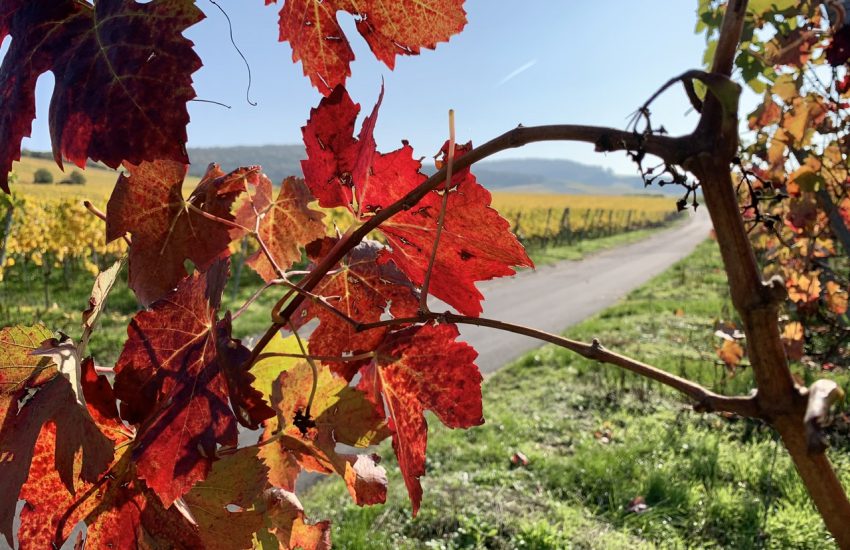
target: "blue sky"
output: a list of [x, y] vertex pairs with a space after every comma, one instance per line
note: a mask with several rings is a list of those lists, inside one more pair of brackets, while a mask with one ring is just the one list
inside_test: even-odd
[[[357, 56], [348, 83], [349, 92], [367, 113], [378, 96], [383, 77], [386, 90], [375, 136], [380, 150], [391, 150], [407, 138], [420, 156], [432, 156], [447, 137], [447, 110], [455, 108], [458, 139], [481, 143], [521, 123], [527, 125], [554, 123], [598, 124], [624, 128], [631, 113], [666, 79], [701, 63], [705, 39], [693, 33], [697, 0], [466, 0], [469, 21], [465, 30], [433, 51], [426, 49], [420, 57], [399, 57], [394, 72], [375, 60], [354, 27], [352, 17], [342, 13], [338, 16]], [[321, 97], [302, 74], [301, 64], [292, 64], [289, 44], [277, 42], [277, 5], [264, 6], [262, 0], [217, 0], [231, 17], [235, 39], [251, 64], [253, 76], [251, 98], [259, 104], [254, 108], [246, 102], [247, 69], [230, 43], [226, 19], [209, 0], [197, 0], [208, 18], [188, 31], [205, 65], [195, 76], [198, 98], [230, 104], [231, 109], [200, 102], [190, 102], [189, 146], [300, 143], [300, 128]], [[538, 156], [569, 159], [610, 167], [619, 173], [634, 174], [632, 165], [622, 154], [596, 155], [588, 145], [556, 143], [536, 145], [500, 154], [501, 158]], [[653, 106], [654, 119], [673, 133], [689, 131], [696, 122], [696, 114], [690, 112], [680, 87], [676, 87]], [[39, 81], [37, 111], [32, 138], [24, 141], [24, 148], [46, 151], [50, 148], [46, 117], [52, 77], [46, 75]]]

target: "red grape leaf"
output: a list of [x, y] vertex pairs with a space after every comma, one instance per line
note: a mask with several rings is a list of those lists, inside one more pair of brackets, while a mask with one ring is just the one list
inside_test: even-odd
[[390, 435], [386, 420], [362, 392], [349, 386], [345, 380], [334, 375], [326, 365], [317, 365], [316, 390], [308, 412], [307, 408], [314, 383], [314, 372], [306, 361], [299, 361], [282, 372], [273, 386], [272, 397], [278, 420], [267, 425], [267, 432], [281, 433], [278, 445], [267, 445], [262, 454], [267, 464], [286, 465], [290, 461], [281, 456], [290, 455], [305, 469], [325, 474], [336, 473], [345, 479], [349, 491], [358, 505], [382, 503], [386, 500], [386, 473], [373, 456], [338, 453], [336, 447], [338, 443], [361, 448], [376, 444]]
[[147, 306], [173, 289], [187, 274], [184, 262], [188, 258], [201, 270], [207, 269], [215, 260], [229, 255], [228, 245], [236, 235], [232, 227], [220, 221], [206, 217], [197, 210], [228, 222], [235, 221], [229, 210], [235, 200], [245, 189], [246, 181], [259, 179], [259, 167], [241, 168], [226, 175], [215, 165], [210, 165], [206, 174], [188, 200], [184, 201], [181, 189], [187, 166], [176, 162], [159, 161], [135, 166], [129, 164], [130, 177], [121, 174], [107, 206], [107, 240], [111, 241], [128, 233], [133, 235], [129, 253], [129, 284], [142, 304]]
[[[82, 385], [88, 409], [101, 432], [107, 434], [115, 447], [127, 449], [95, 484], [80, 478], [74, 478], [76, 492], [71, 494], [56, 471], [47, 471], [38, 477], [30, 476], [20, 496], [28, 502], [21, 513], [21, 530], [18, 538], [38, 548], [59, 547], [80, 520], [87, 524], [87, 548], [198, 548], [201, 544], [195, 530], [174, 507], [167, 511], [156, 496], [137, 479], [131, 457], [130, 436], [119, 417], [111, 387], [105, 376], [95, 374], [93, 362], [89, 357], [82, 364]], [[33, 463], [35, 468], [53, 463], [57, 442], [55, 424], [49, 422], [40, 434]]]
[[331, 549], [330, 530], [330, 521], [323, 521], [312, 525], [306, 523], [302, 505], [294, 493], [275, 487], [266, 490], [263, 496], [267, 517], [271, 525], [268, 532], [271, 536], [261, 532], [258, 536], [262, 543], [263, 548], [278, 548], [274, 544], [274, 538], [283, 550], [288, 550], [298, 548], [304, 550], [327, 550]]
[[30, 471], [37, 439], [47, 423], [53, 424], [58, 444], [51, 449], [51, 459], [45, 470], [38, 470], [38, 464], [32, 466], [37, 476], [54, 475], [67, 490], [73, 489], [75, 472], [86, 480], [94, 480], [112, 460], [112, 444], [98, 430], [85, 410], [80, 406], [68, 380], [58, 374], [57, 370], [48, 357], [31, 355], [42, 340], [52, 335], [42, 326], [30, 327], [11, 327], [0, 330], [0, 491], [9, 498], [0, 500], [0, 530], [11, 544], [16, 501], [11, 495], [18, 495]]
[[251, 386], [256, 379], [255, 375], [245, 369], [251, 354], [249, 350], [240, 341], [231, 337], [231, 317], [229, 311], [217, 325], [217, 345], [218, 355], [217, 360], [222, 370], [226, 380], [231, 403], [238, 421], [244, 426], [250, 429], [257, 429], [262, 421], [274, 417], [275, 412], [264, 399], [264, 393]]
[[[376, 121], [378, 104], [364, 123], [359, 138], [353, 138], [354, 122], [359, 111], [344, 89], [338, 88], [315, 109], [303, 130], [308, 159], [302, 162], [307, 184], [319, 199], [320, 205], [330, 207], [347, 206], [361, 221], [401, 199], [425, 180], [420, 162], [414, 159], [412, 148], [405, 143], [402, 148], [387, 154], [375, 153], [372, 132]], [[453, 175], [443, 231], [433, 269], [429, 292], [467, 315], [480, 315], [482, 296], [474, 285], [478, 281], [514, 274], [513, 266], [533, 266], [522, 246], [510, 231], [510, 223], [490, 207], [492, 195], [479, 184], [469, 170], [464, 169]], [[392, 260], [414, 284], [422, 286], [433, 247], [443, 196], [435, 191], [428, 194], [416, 205], [395, 215], [380, 226], [393, 250], [382, 252], [380, 261]], [[471, 149], [471, 144], [456, 146], [455, 157], [459, 158]], [[445, 158], [448, 148], [445, 144], [441, 152]]]
[[356, 119], [361, 107], [352, 101], [344, 87], [337, 87], [330, 96], [322, 99], [318, 107], [311, 109], [307, 124], [301, 128], [308, 158], [300, 162], [307, 185], [322, 207], [329, 208], [344, 206], [351, 208], [352, 196], [352, 176], [358, 152], [357, 142], [353, 137]]
[[127, 549], [144, 548], [193, 550], [204, 547], [196, 527], [190, 524], [175, 506], [166, 509], [161, 501], [136, 475], [136, 471], [131, 460], [132, 451], [128, 450], [110, 471], [112, 477], [108, 478], [92, 492], [80, 493], [81, 500], [73, 511], [72, 521], [67, 522], [71, 528], [77, 520], [82, 519], [87, 525], [86, 548], [106, 548]]
[[[513, 266], [534, 267], [523, 247], [509, 229], [511, 224], [490, 207], [492, 194], [477, 182], [471, 173], [467, 172], [459, 184], [452, 178], [453, 187], [449, 192], [443, 228], [432, 271], [429, 293], [454, 307], [462, 314], [476, 316], [481, 313], [483, 296], [475, 286], [475, 282], [515, 274]], [[442, 195], [431, 191], [417, 205], [394, 216], [381, 225], [381, 230], [386, 236], [392, 251], [383, 251], [379, 262], [393, 261], [416, 285], [422, 286], [434, 244], [439, 214], [442, 207]], [[388, 204], [400, 199], [409, 189], [384, 185], [381, 203]], [[379, 159], [376, 165], [388, 160], [395, 166], [399, 162], [392, 153]], [[412, 158], [412, 151], [406, 145], [402, 150], [405, 161]], [[468, 151], [472, 145], [458, 146], [458, 151]], [[456, 159], [464, 153], [458, 152]]]
[[[216, 461], [208, 478], [194, 486], [184, 499], [198, 525], [200, 536], [207, 550], [229, 550], [235, 548], [252, 548], [252, 535], [263, 527], [263, 513], [256, 509], [251, 509], [255, 501], [259, 501], [266, 486], [266, 469], [258, 458], [258, 448], [248, 448], [239, 450]], [[230, 511], [228, 507], [239, 507], [239, 511]]]
[[[285, 270], [301, 259], [301, 246], [325, 236], [325, 225], [322, 213], [307, 207], [313, 198], [302, 179], [291, 177], [283, 181], [276, 201], [272, 195], [273, 191], [271, 181], [264, 175], [260, 175], [255, 192], [242, 206], [236, 216], [237, 223], [250, 229], [258, 227], [258, 235], [281, 270]], [[259, 250], [245, 261], [267, 282], [280, 276], [275, 268], [263, 252]]]
[[[326, 275], [313, 292], [324, 297], [328, 303], [351, 318], [362, 323], [377, 322], [387, 312], [397, 318], [413, 316], [418, 310], [419, 300], [412, 287], [402, 273], [392, 265], [378, 265], [376, 261], [383, 246], [374, 241], [366, 240], [352, 250], [330, 274]], [[355, 353], [373, 350], [383, 338], [389, 328], [381, 328], [358, 332], [351, 324], [325, 307], [310, 300], [305, 300], [293, 318], [299, 326], [312, 319], [318, 319], [320, 323], [310, 336], [309, 343], [312, 354], [328, 357], [339, 357], [347, 353]], [[308, 247], [307, 251], [313, 261], [317, 261], [324, 257], [336, 243], [337, 239], [327, 238]], [[332, 367], [336, 373], [350, 380], [359, 365], [351, 362], [333, 362]]]
[[[376, 0], [353, 1], [349, 0], [286, 0], [279, 14], [280, 40], [290, 42], [293, 61], [302, 61], [304, 73], [322, 94], [327, 95], [351, 74], [350, 63], [354, 58], [350, 45], [336, 19], [336, 11], [345, 11], [356, 17], [357, 30], [366, 40], [375, 56], [393, 69], [396, 55], [417, 55], [423, 47], [434, 49], [438, 42], [448, 41], [451, 36], [461, 31], [466, 23], [466, 15], [462, 5], [464, 0], [398, 0], [391, 2]], [[266, 0], [267, 5], [277, 0]]]
[[425, 325], [406, 329], [390, 334], [377, 351], [379, 357], [363, 370], [363, 376], [357, 388], [367, 392], [379, 412], [383, 412], [385, 403], [390, 416], [390, 427], [393, 431], [393, 446], [412, 502], [414, 516], [418, 510], [423, 495], [419, 479], [425, 473], [425, 455], [427, 440], [427, 426], [423, 411], [430, 410], [449, 428], [464, 428], [482, 424], [481, 375], [473, 360], [478, 356], [473, 348], [455, 340], [459, 334], [456, 325]]
[[162, 500], [165, 506], [169, 506], [209, 473], [217, 444], [235, 446], [237, 442], [237, 420], [229, 406], [228, 383], [221, 364], [230, 358], [217, 348], [229, 340], [229, 323], [227, 319], [216, 325], [214, 315], [219, 303], [226, 272], [226, 264], [220, 261], [204, 275], [197, 273], [181, 282], [174, 293], [134, 317], [128, 330], [129, 336], [116, 365], [115, 394], [122, 402], [122, 416], [129, 422], [141, 425], [134, 454], [140, 475]]
[[0, 39], [11, 36], [12, 42], [0, 68], [0, 94], [4, 99], [3, 114], [0, 118], [0, 138], [5, 151], [0, 158], [0, 187], [8, 193], [8, 177], [13, 161], [19, 159], [21, 138], [29, 136], [35, 113], [35, 87], [38, 76], [49, 71], [56, 77], [50, 107], [49, 118], [54, 157], [61, 167], [63, 157], [84, 168], [87, 157], [116, 169], [124, 160], [136, 164], [161, 158], [188, 163], [185, 147], [189, 117], [185, 103], [195, 97], [191, 75], [201, 67], [201, 62], [182, 32], [202, 19], [203, 15], [192, 0], [158, 0], [142, 3], [131, 0], [100, 0], [93, 4], [72, 0], [14, 0], [5, 3], [0, 19]]

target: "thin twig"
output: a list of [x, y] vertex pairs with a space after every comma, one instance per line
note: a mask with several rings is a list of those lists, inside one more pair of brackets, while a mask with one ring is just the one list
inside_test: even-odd
[[435, 262], [441, 236], [443, 230], [451, 182], [453, 168], [455, 141], [454, 110], [449, 110], [449, 139], [447, 164], [446, 169], [446, 182], [444, 186], [441, 207], [438, 217], [433, 247], [432, 249], [420, 294], [419, 310], [423, 312], [428, 312], [427, 300], [429, 288], [433, 267]]
[[[88, 200], [84, 200], [83, 203], [84, 207], [91, 213], [100, 219], [107, 224], [107, 218], [106, 214], [95, 206]], [[122, 237], [125, 242], [128, 246], [131, 244], [131, 238], [126, 234], [122, 236]]]
[[316, 394], [319, 374], [318, 369], [314, 362], [310, 357], [293, 323], [290, 320], [289, 324], [290, 330], [293, 334], [304, 357], [308, 363], [312, 370], [313, 376], [312, 387], [304, 413], [305, 417], [309, 419], [311, 415], [310, 411]]
[[273, 279], [265, 284], [264, 286], [259, 289], [241, 306], [239, 310], [232, 315], [232, 319], [236, 319], [246, 311], [253, 302], [257, 300], [262, 293], [273, 286], [282, 285], [286, 281], [283, 279]]

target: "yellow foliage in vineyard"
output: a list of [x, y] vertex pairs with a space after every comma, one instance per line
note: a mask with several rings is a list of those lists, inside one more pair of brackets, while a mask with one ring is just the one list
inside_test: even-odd
[[[62, 176], [51, 160], [24, 157], [15, 167], [19, 176], [14, 197], [5, 199], [14, 203], [13, 214], [5, 244], [5, 265], [0, 266], [0, 278], [3, 269], [21, 262], [47, 267], [59, 267], [70, 260], [95, 273], [97, 266], [124, 252], [127, 246], [120, 240], [106, 245], [104, 223], [86, 211], [81, 202], [88, 199], [103, 209], [117, 178], [115, 170], [89, 169], [84, 172], [87, 181], [84, 185], [34, 184], [31, 177], [35, 170], [49, 168], [58, 182]], [[613, 233], [659, 224], [675, 216], [675, 201], [669, 197], [647, 196], [606, 196], [503, 193], [496, 192], [493, 196], [493, 205], [512, 225], [524, 239], [547, 238], [568, 231], [577, 235], [593, 229]], [[346, 229], [355, 220], [346, 209], [326, 210], [326, 219], [329, 231]], [[232, 243], [232, 250], [245, 253], [252, 251], [251, 243]], [[198, 178], [188, 178], [184, 187], [186, 194], [197, 184]], [[0, 217], [7, 211], [3, 206]]]
[[635, 195], [631, 196], [497, 193], [493, 193], [493, 207], [511, 222], [513, 228], [524, 238], [536, 238], [554, 236], [565, 230], [575, 233], [584, 233], [595, 230], [611, 233], [657, 225], [672, 219], [677, 215], [675, 199], [668, 197]]
[[5, 242], [5, 269], [18, 263], [25, 262], [48, 269], [62, 266], [67, 262], [75, 262], [94, 274], [98, 273], [97, 259], [107, 260], [121, 255], [127, 250], [123, 239], [106, 244], [104, 223], [86, 210], [81, 200], [64, 198], [56, 199], [42, 199], [15, 196], [10, 199], [13, 205], [12, 216]]

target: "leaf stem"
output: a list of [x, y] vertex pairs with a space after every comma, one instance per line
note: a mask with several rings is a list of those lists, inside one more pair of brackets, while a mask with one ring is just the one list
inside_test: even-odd
[[430, 281], [444, 224], [447, 207], [448, 198], [450, 190], [453, 167], [455, 143], [455, 135], [454, 110], [449, 110], [449, 141], [447, 157], [446, 178], [442, 196], [441, 207], [438, 217], [434, 242], [429, 261], [421, 289], [420, 296], [419, 310], [423, 313], [428, 311], [427, 301]]
[[311, 390], [305, 410], [305, 416], [309, 419], [311, 416], [311, 407], [313, 403], [317, 389], [319, 372], [315, 363], [309, 355], [299, 335], [292, 322], [288, 322], [291, 331], [295, 337], [299, 347], [304, 357], [312, 369], [313, 377]]

